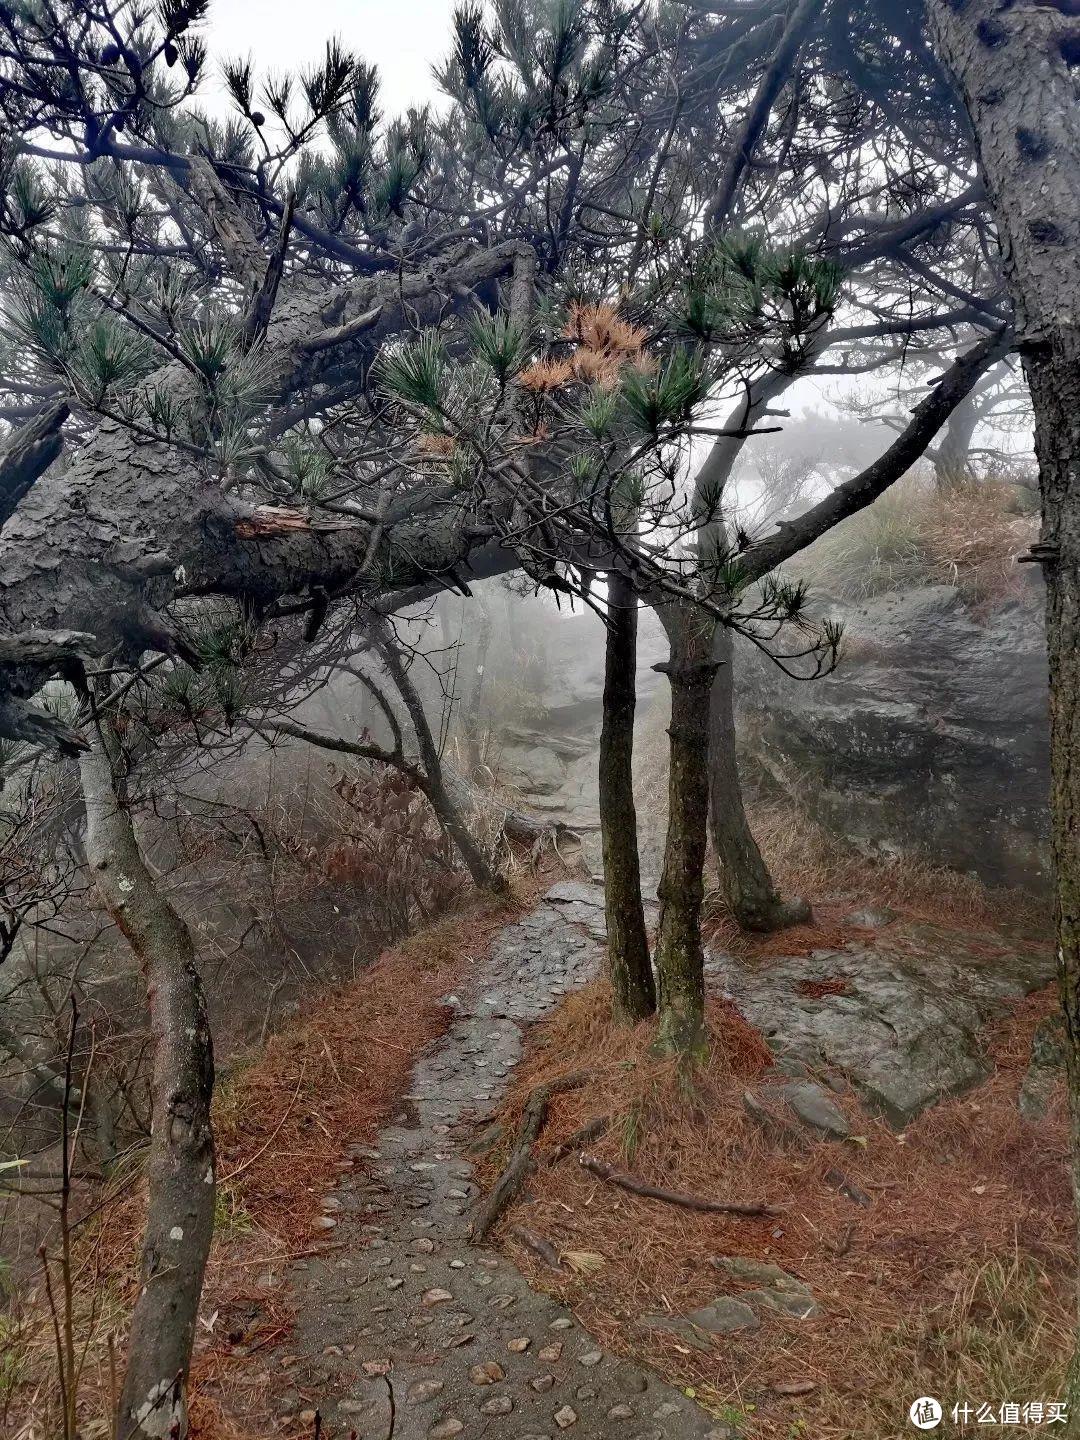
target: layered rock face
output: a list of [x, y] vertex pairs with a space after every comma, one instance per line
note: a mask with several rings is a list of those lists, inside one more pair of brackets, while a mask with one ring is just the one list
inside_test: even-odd
[[739, 718], [745, 776], [790, 796], [814, 817], [868, 853], [917, 855], [975, 875], [991, 885], [1021, 885], [1040, 892], [1048, 890], [1048, 693], [1041, 599], [1034, 586], [1028, 596], [981, 614], [967, 606], [953, 587], [936, 586], [878, 597], [856, 605], [828, 604], [824, 610], [845, 623], [848, 650], [835, 674], [810, 684], [793, 681], [753, 655], [741, 656], [739, 678]]

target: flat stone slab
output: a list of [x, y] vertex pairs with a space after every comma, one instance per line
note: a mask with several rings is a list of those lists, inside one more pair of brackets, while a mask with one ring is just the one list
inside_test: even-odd
[[[568, 1436], [572, 1440], [620, 1440], [655, 1434], [686, 1440], [715, 1440], [716, 1423], [690, 1399], [644, 1369], [603, 1351], [559, 1302], [534, 1291], [503, 1255], [467, 1240], [478, 1192], [467, 1144], [453, 1133], [457, 1122], [489, 1119], [522, 1052], [522, 1024], [539, 1019], [600, 969], [601, 949], [568, 915], [587, 911], [586, 928], [594, 928], [603, 891], [565, 881], [533, 911], [501, 933], [455, 998], [451, 1028], [417, 1060], [403, 1108], [370, 1145], [350, 1149], [362, 1167], [344, 1174], [337, 1190], [335, 1241], [345, 1247], [294, 1265], [289, 1280], [301, 1299], [301, 1312], [287, 1347], [298, 1371], [289, 1388], [305, 1407], [318, 1408], [336, 1434], [355, 1430], [359, 1440], [386, 1440], [393, 1393], [395, 1440], [439, 1440]], [[713, 1342], [683, 1321], [705, 1349]]]
[[799, 1081], [782, 1087], [780, 1093], [798, 1119], [815, 1131], [830, 1138], [840, 1140], [847, 1139], [851, 1132], [849, 1124], [844, 1114], [819, 1085], [809, 1081]]
[[694, 1325], [712, 1334], [728, 1334], [743, 1330], [758, 1328], [760, 1323], [752, 1308], [744, 1300], [726, 1296], [719, 1296], [707, 1305], [689, 1313], [687, 1319]]
[[803, 1295], [810, 1295], [809, 1287], [774, 1263], [759, 1260], [749, 1257], [717, 1257], [715, 1265], [735, 1279], [774, 1290]]
[[862, 928], [877, 929], [885, 927], [895, 921], [898, 917], [898, 913], [888, 907], [874, 908], [870, 907], [854, 911], [844, 917], [848, 924]]
[[937, 1100], [963, 1093], [985, 1080], [992, 1068], [977, 1034], [986, 1021], [1001, 1013], [1006, 1002], [1040, 989], [1054, 978], [1051, 950], [1027, 954], [994, 935], [963, 935], [924, 923], [894, 921], [867, 946], [853, 942], [847, 949], [815, 951], [811, 956], [749, 962], [711, 951], [708, 962], [710, 983], [726, 992], [781, 1059], [805, 1063], [810, 1071], [837, 1070], [849, 1081], [867, 1107], [900, 1129]]
[[820, 1308], [809, 1293], [791, 1293], [785, 1290], [765, 1288], [742, 1292], [739, 1298], [747, 1306], [782, 1312], [798, 1319], [814, 1318], [821, 1313]]
[[707, 1335], [687, 1318], [679, 1315], [655, 1314], [647, 1314], [640, 1317], [634, 1322], [635, 1328], [646, 1333], [659, 1332], [673, 1335], [689, 1347], [705, 1352], [711, 1349], [712, 1345]]

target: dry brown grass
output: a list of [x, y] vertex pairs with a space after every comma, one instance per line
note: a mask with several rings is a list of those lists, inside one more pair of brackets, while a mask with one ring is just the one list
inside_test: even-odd
[[[748, 804], [750, 823], [766, 861], [782, 893], [805, 895], [824, 916], [838, 907], [847, 912], [854, 906], [888, 906], [910, 917], [970, 929], [990, 929], [1017, 936], [1046, 934], [1046, 904], [1034, 896], [1015, 889], [990, 889], [975, 877], [909, 856], [892, 859], [865, 856], [786, 803], [759, 800]], [[730, 926], [722, 932], [727, 940]]]
[[943, 490], [922, 477], [914, 475], [888, 490], [880, 499], [821, 538], [793, 563], [792, 571], [808, 579], [814, 587], [837, 599], [859, 600], [889, 591], [932, 584], [955, 585], [972, 606], [991, 605], [1022, 594], [1026, 582], [1016, 557], [1028, 549], [1038, 527], [1034, 516], [1018, 513], [1016, 488], [993, 480], [963, 480]]
[[[540, 1288], [559, 1294], [606, 1345], [653, 1365], [746, 1435], [824, 1440], [905, 1433], [907, 1404], [918, 1394], [1000, 1400], [1056, 1399], [1070, 1332], [1072, 1241], [1062, 1097], [1045, 1122], [1032, 1126], [1020, 1121], [1015, 1101], [1034, 1024], [1054, 1003], [1047, 993], [1022, 1002], [988, 1035], [997, 1073], [973, 1095], [937, 1106], [900, 1136], [861, 1115], [859, 1144], [814, 1143], [804, 1152], [772, 1149], [743, 1113], [741, 1094], [771, 1062], [758, 1037], [724, 1004], [709, 1002], [707, 1058], [688, 1085], [675, 1067], [650, 1055], [651, 1026], [619, 1031], [609, 1024], [607, 987], [600, 983], [565, 1001], [552, 1021], [538, 1027], [503, 1112], [511, 1129], [534, 1085], [581, 1067], [592, 1072], [588, 1090], [559, 1097], [544, 1135], [546, 1153], [598, 1114], [610, 1117], [610, 1129], [594, 1148], [601, 1157], [665, 1188], [739, 1200], [766, 1200], [783, 1208], [781, 1220], [743, 1219], [693, 1213], [610, 1189], [572, 1161], [541, 1163], [529, 1196], [508, 1213], [501, 1234], [523, 1224], [566, 1250], [602, 1257], [587, 1277], [545, 1269], [511, 1238], [505, 1245]], [[642, 1313], [684, 1313], [732, 1286], [716, 1273], [713, 1257], [736, 1254], [772, 1259], [812, 1286], [823, 1316], [806, 1322], [770, 1315], [757, 1332], [726, 1337], [705, 1355], [657, 1332], [644, 1337], [632, 1324]], [[834, 1165], [873, 1198], [869, 1209], [859, 1208], [824, 1181]], [[812, 1381], [812, 1392], [787, 1398], [774, 1387]], [[495, 1153], [485, 1164], [491, 1179], [502, 1157]]]
[[511, 897], [503, 903], [474, 897], [462, 912], [443, 919], [382, 954], [358, 980], [333, 993], [312, 996], [306, 1014], [283, 1030], [229, 1090], [219, 1122], [222, 1192], [243, 1216], [230, 1241], [214, 1246], [203, 1302], [203, 1313], [219, 1313], [218, 1325], [197, 1354], [193, 1377], [196, 1408], [192, 1432], [196, 1440], [231, 1440], [250, 1433], [261, 1402], [265, 1414], [259, 1434], [267, 1433], [271, 1382], [257, 1355], [289, 1332], [299, 1298], [279, 1284], [288, 1260], [319, 1246], [318, 1220], [322, 1198], [335, 1183], [347, 1144], [370, 1142], [406, 1088], [418, 1052], [443, 1032], [450, 1015], [438, 998], [456, 985], [501, 929], [534, 900], [544, 877], [530, 870], [517, 876]]
[[[1020, 938], [1045, 935], [1048, 921], [1045, 902], [1016, 889], [991, 889], [975, 877], [910, 856], [874, 858], [856, 850], [789, 801], [745, 795], [749, 824], [780, 893], [806, 897], [814, 908], [814, 924], [785, 930], [781, 937], [756, 936], [741, 930], [727, 909], [717, 887], [707, 893], [704, 921], [707, 936], [717, 946], [737, 954], [770, 953], [802, 954], [851, 939], [842, 918], [855, 908], [887, 906], [910, 918], [974, 929], [992, 929]], [[659, 854], [667, 817], [667, 706], [657, 701], [648, 713], [636, 747], [637, 778], [635, 789], [643, 850]], [[717, 874], [711, 849], [706, 866], [706, 879]]]

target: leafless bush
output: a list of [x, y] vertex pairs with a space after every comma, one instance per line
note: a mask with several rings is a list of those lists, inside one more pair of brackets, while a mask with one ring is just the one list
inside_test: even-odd
[[373, 766], [368, 773], [342, 773], [331, 789], [337, 800], [338, 838], [321, 843], [297, 842], [291, 849], [307, 868], [348, 893], [351, 905], [363, 911], [375, 932], [387, 940], [403, 935], [415, 925], [444, 911], [465, 884], [464, 872], [456, 865], [453, 847], [425, 799], [409, 776], [385, 766]]

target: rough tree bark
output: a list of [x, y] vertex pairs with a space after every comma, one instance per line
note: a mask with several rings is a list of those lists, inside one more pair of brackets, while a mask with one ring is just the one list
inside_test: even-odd
[[[1004, 6], [995, 0], [928, 0], [929, 32], [938, 52], [957, 82], [970, 119], [1001, 238], [1018, 343], [1034, 406], [1042, 507], [1042, 534], [1031, 554], [1043, 565], [1047, 586], [1046, 624], [1050, 674], [1052, 850], [1056, 874], [1055, 926], [1062, 1001], [1066, 1023], [1074, 1190], [1080, 1214], [1080, 21], [1073, 3]], [[1069, 1418], [1063, 1434], [1080, 1437], [1080, 1348], [1068, 1381]]]
[[[711, 690], [716, 669], [713, 617], [692, 603], [674, 603], [652, 600], [670, 643], [670, 661], [660, 668], [669, 674], [672, 696], [668, 827], [660, 892], [661, 909], [655, 961], [659, 985], [660, 1047], [672, 1051], [692, 1050], [701, 1028], [704, 999], [703, 958], [700, 927], [709, 797], [707, 747], [703, 742], [708, 730]], [[1010, 349], [1012, 334], [1006, 329], [987, 335], [951, 365], [928, 396], [916, 407], [909, 425], [885, 453], [862, 472], [839, 485], [796, 520], [779, 525], [775, 533], [748, 547], [737, 556], [741, 579], [746, 585], [763, 577], [833, 525], [871, 503], [910, 468], [978, 377]], [[709, 576], [708, 537], [718, 535], [718, 526], [702, 526], [699, 560], [704, 578]]]
[[[0, 630], [11, 637], [36, 632], [81, 631], [83, 654], [133, 660], [148, 649], [172, 651], [177, 643], [163, 612], [170, 602], [187, 594], [219, 593], [246, 597], [256, 607], [316, 587], [329, 594], [364, 588], [383, 593], [430, 582], [486, 546], [483, 526], [466, 524], [459, 503], [411, 495], [376, 520], [250, 505], [187, 449], [135, 433], [108, 419], [99, 424], [62, 473], [54, 466], [36, 478], [0, 531]], [[360, 390], [369, 361], [384, 341], [404, 328], [403, 306], [417, 325], [437, 322], [447, 303], [458, 305], [511, 268], [516, 250], [508, 246], [479, 252], [423, 273], [362, 281], [334, 288], [307, 281], [282, 286], [263, 346], [268, 376], [282, 402], [310, 388], [341, 383], [343, 374]], [[23, 713], [44, 714], [25, 704], [57, 670], [55, 663], [0, 664], [0, 729], [25, 739]], [[150, 378], [182, 405], [199, 403], [194, 381], [186, 368], [175, 361]], [[20, 442], [4, 462], [18, 491], [28, 455], [34, 472], [55, 438], [50, 430], [34, 447]], [[510, 567], [512, 556], [490, 555], [489, 574]], [[367, 563], [374, 531], [392, 539]], [[288, 423], [288, 405], [282, 404], [278, 421]]]
[[10, 517], [25, 494], [60, 454], [63, 441], [62, 427], [69, 414], [68, 405], [59, 399], [36, 417], [17, 429], [0, 455], [0, 526]]
[[[798, 896], [785, 901], [778, 891], [754, 837], [745, 810], [736, 754], [735, 701], [732, 634], [726, 626], [715, 624], [711, 651], [716, 667], [710, 694], [708, 737], [710, 802], [709, 827], [718, 867], [720, 885], [730, 911], [741, 927], [757, 931], [774, 931], [810, 918], [810, 906]], [[717, 439], [695, 479], [695, 505], [709, 517], [699, 532], [699, 552], [706, 563], [721, 564], [729, 553], [730, 543], [721, 503], [736, 461], [746, 442], [744, 433]], [[741, 433], [754, 429], [771, 403], [795, 381], [796, 373], [779, 367], [763, 375], [731, 413], [724, 428]], [[807, 341], [807, 364], [826, 333], [824, 321]]]
[[613, 994], [613, 1014], [617, 1022], [633, 1024], [652, 1014], [657, 1005], [641, 896], [637, 819], [633, 791], [633, 753], [636, 698], [637, 639], [637, 599], [630, 581], [617, 572], [610, 572], [607, 580], [608, 602], [603, 709], [599, 759], [599, 796], [607, 929], [607, 966]]
[[779, 894], [753, 834], [745, 812], [737, 759], [734, 705], [733, 638], [729, 627], [718, 625], [711, 651], [717, 666], [710, 693], [708, 742], [709, 764], [710, 833], [716, 853], [721, 887], [728, 907], [740, 926], [753, 931], [769, 932], [809, 920], [812, 911], [807, 901], [797, 896], [785, 901]]
[[188, 1433], [186, 1385], [203, 1276], [213, 1231], [216, 1179], [210, 1108], [214, 1078], [212, 1040], [192, 937], [145, 864], [123, 796], [116, 739], [105, 723], [79, 763], [86, 807], [86, 857], [102, 902], [130, 944], [142, 967], [149, 1001], [152, 1042], [152, 1135], [148, 1165], [149, 1197], [141, 1261], [141, 1287], [132, 1317], [126, 1370], [117, 1419], [117, 1434], [130, 1440], [183, 1440]]
[[704, 1020], [704, 960], [699, 917], [703, 901], [709, 790], [707, 736], [710, 689], [716, 667], [712, 655], [712, 623], [697, 607], [689, 603], [656, 606], [670, 644], [669, 660], [657, 668], [668, 676], [671, 693], [668, 811], [663, 867], [658, 893], [660, 909], [655, 955], [660, 1019], [657, 1042], [661, 1051], [692, 1056], [698, 1047]]

